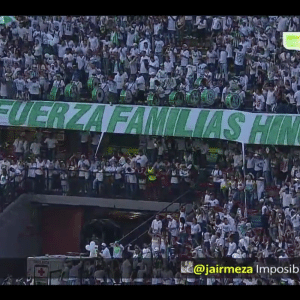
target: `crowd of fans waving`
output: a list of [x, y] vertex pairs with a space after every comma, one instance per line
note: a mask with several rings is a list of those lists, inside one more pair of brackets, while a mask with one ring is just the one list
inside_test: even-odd
[[[180, 266], [174, 262], [183, 258], [188, 259], [205, 258], [218, 259], [237, 258], [250, 259], [259, 264], [270, 263], [280, 257], [291, 260], [298, 258], [299, 246], [300, 218], [299, 212], [300, 188], [299, 181], [300, 177], [299, 154], [297, 147], [268, 147], [258, 145], [246, 148], [246, 157], [244, 166], [239, 143], [228, 142], [224, 143], [219, 141], [211, 147], [212, 140], [157, 137], [146, 137], [137, 154], [127, 155], [121, 152], [110, 155], [99, 154], [98, 158], [90, 158], [84, 154], [73, 156], [66, 161], [58, 160], [50, 147], [44, 157], [35, 152], [37, 140], [27, 146], [30, 150], [27, 154], [19, 152], [19, 141], [26, 145], [26, 139], [22, 136], [15, 141], [15, 155], [13, 159], [5, 157], [1, 160], [1, 191], [5, 190], [5, 185], [9, 181], [18, 187], [25, 188], [26, 192], [105, 197], [117, 197], [170, 202], [186, 192], [185, 196], [180, 199], [181, 207], [180, 212], [166, 216], [158, 215], [150, 226], [149, 232], [151, 243], [143, 247], [149, 250], [148, 255], [135, 244], [134, 249], [125, 247], [124, 254], [129, 255], [126, 264], [130, 264], [133, 258], [141, 257], [137, 264], [143, 264], [135, 271], [143, 277], [136, 281], [145, 283], [162, 266], [165, 272], [173, 272], [173, 282], [180, 282], [176, 278]], [[200, 282], [198, 277], [182, 275], [185, 282]], [[50, 134], [43, 142], [50, 144], [55, 143], [55, 137]], [[186, 204], [192, 204], [193, 210], [186, 213]], [[215, 160], [211, 161], [211, 149], [214, 149]], [[256, 227], [253, 217], [259, 217], [259, 223]], [[246, 282], [253, 285], [241, 277], [237, 282]], [[106, 242], [102, 240], [99, 244], [99, 253], [101, 253], [101, 244]], [[153, 269], [159, 261], [164, 264]]]
[[0, 43], [0, 54], [1, 62], [0, 73], [1, 83], [0, 94], [1, 98], [47, 100], [53, 86], [59, 91], [57, 100], [66, 101], [64, 89], [71, 82], [75, 83], [82, 98], [92, 99], [88, 92], [88, 80], [92, 77], [98, 78], [100, 85], [110, 98], [109, 102], [118, 103], [122, 89], [130, 90], [134, 96], [134, 103], [145, 104], [148, 93], [153, 92], [159, 97], [159, 105], [170, 105], [169, 96], [172, 91], [179, 90], [188, 93], [194, 89], [196, 79], [203, 78], [202, 83], [196, 88], [213, 90], [215, 94], [214, 108], [226, 108], [226, 96], [232, 92], [238, 93], [241, 100], [240, 109], [244, 109], [248, 100], [251, 110], [262, 112], [297, 113], [300, 105], [299, 80], [299, 52], [289, 51], [282, 47], [282, 33], [286, 31], [299, 31], [299, 18], [294, 16], [108, 16], [16, 16], [17, 21], [1, 28]]
[[[29, 192], [104, 197], [116, 197], [165, 201], [175, 200], [177, 196], [189, 192], [181, 200], [182, 206], [178, 215], [157, 216], [149, 228], [151, 243], [142, 247], [113, 243], [111, 253], [104, 241], [99, 242], [99, 255], [105, 260], [90, 274], [95, 282], [108, 283], [108, 278], [115, 277], [125, 284], [203, 284], [203, 277], [181, 274], [178, 258], [228, 259], [233, 258], [251, 259], [252, 263], [260, 265], [272, 264], [274, 260], [292, 261], [299, 256], [300, 217], [299, 213], [300, 185], [299, 151], [297, 147], [247, 146], [245, 165], [239, 144], [186, 138], [147, 137], [135, 156], [119, 152], [108, 156], [103, 153], [91, 158], [84, 148], [81, 155], [74, 155], [63, 161], [57, 158], [55, 148], [57, 141], [53, 135], [43, 138], [39, 134], [31, 144], [21, 135], [14, 143], [14, 158], [2, 156], [0, 188], [2, 199], [8, 182]], [[122, 88], [130, 89], [137, 103], [145, 103], [148, 92], [156, 92], [160, 99], [160, 105], [168, 105], [168, 96], [175, 88], [187, 92], [194, 90], [196, 78], [204, 78], [201, 89], [212, 89], [215, 93], [215, 108], [226, 108], [225, 96], [232, 91], [240, 94], [244, 107], [250, 94], [251, 110], [258, 112], [298, 113], [300, 105], [299, 54], [295, 51], [288, 51], [282, 47], [282, 31], [299, 31], [299, 18], [295, 16], [142, 16], [27, 17], [21, 16], [17, 21], [1, 29], [0, 42], [0, 97], [11, 99], [47, 100], [53, 85], [59, 89], [59, 100], [66, 101], [64, 89], [70, 82], [76, 82], [84, 98], [89, 78], [96, 77], [113, 97], [113, 102], [117, 104]], [[263, 276], [244, 278], [226, 278], [218, 279], [216, 275], [213, 279], [205, 279], [205, 284], [273, 284], [272, 280]], [[274, 284], [298, 284], [298, 278], [281, 276]], [[215, 162], [210, 161], [210, 142], [217, 149]], [[116, 259], [114, 268], [108, 268], [105, 261], [109, 256]], [[187, 214], [185, 210], [186, 203], [193, 204], [193, 210]], [[259, 216], [260, 224], [256, 228], [252, 217]], [[76, 273], [78, 265], [65, 268]], [[116, 270], [117, 276], [109, 275], [110, 270]], [[40, 150], [46, 146], [45, 156]], [[75, 282], [67, 279], [70, 285]]]

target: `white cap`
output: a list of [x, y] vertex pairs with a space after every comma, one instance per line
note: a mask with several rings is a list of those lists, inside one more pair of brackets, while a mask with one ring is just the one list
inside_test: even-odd
[[172, 218], [172, 216], [171, 215], [167, 215], [167, 218]]
[[105, 247], [106, 247], [106, 244], [104, 243], [100, 244]]

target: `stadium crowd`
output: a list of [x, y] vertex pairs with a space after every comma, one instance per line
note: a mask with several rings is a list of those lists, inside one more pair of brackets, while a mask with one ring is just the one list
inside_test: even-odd
[[[27, 192], [104, 197], [114, 197], [170, 201], [187, 191], [189, 193], [180, 199], [182, 205], [179, 213], [165, 217], [158, 215], [149, 228], [151, 244], [123, 246], [117, 242], [107, 246], [104, 241], [97, 242], [101, 264], [91, 264], [87, 282], [103, 284], [117, 283], [130, 284], [232, 284], [236, 285], [277, 284], [298, 284], [298, 278], [287, 275], [271, 278], [261, 275], [252, 275], [247, 278], [210, 278], [180, 273], [180, 260], [220, 259], [227, 263], [232, 258], [250, 260], [253, 265], [270, 265], [276, 261], [290, 262], [299, 257], [300, 217], [299, 213], [300, 185], [299, 147], [279, 147], [260, 145], [247, 145], [244, 163], [240, 145], [234, 142], [166, 137], [146, 137], [141, 145], [138, 154], [129, 156], [121, 152], [108, 156], [100, 152], [97, 157], [89, 157], [87, 149], [63, 161], [57, 158], [56, 148], [57, 140], [54, 135], [43, 137], [39, 133], [31, 144], [23, 135], [14, 141], [14, 157], [1, 157], [0, 197], [3, 202], [8, 183]], [[250, 95], [252, 110], [258, 112], [298, 113], [300, 104], [299, 53], [283, 49], [281, 36], [283, 31], [299, 31], [299, 18], [295, 16], [251, 16], [177, 16], [55, 17], [21, 16], [16, 22], [2, 28], [0, 39], [0, 97], [11, 99], [24, 99], [27, 93], [32, 100], [47, 100], [53, 85], [59, 89], [59, 100], [65, 101], [64, 88], [72, 81], [78, 83], [84, 96], [89, 78], [95, 75], [116, 101], [124, 86], [132, 91], [137, 101], [144, 102], [148, 91], [155, 91], [161, 100], [160, 105], [167, 105], [167, 95], [176, 87], [187, 92], [192, 91], [196, 78], [205, 78], [203, 88], [214, 89], [216, 107], [224, 107], [226, 94], [236, 90], [244, 101]], [[76, 284], [81, 265], [67, 265], [60, 280], [67, 284]], [[185, 208], [187, 203], [193, 204], [193, 211], [187, 214]]]
[[[256, 145], [246, 148], [245, 166], [243, 162], [240, 143], [215, 141], [210, 139], [204, 140], [185, 138], [145, 137], [137, 155], [126, 155], [120, 152], [109, 156], [100, 154], [98, 158], [89, 158], [84, 155], [73, 156], [66, 161], [56, 160], [55, 151], [47, 151], [44, 157], [35, 151], [39, 142], [35, 139], [32, 143], [27, 145], [29, 152], [20, 152], [18, 147], [26, 145], [26, 139], [22, 136], [15, 141], [15, 159], [3, 157], [1, 161], [1, 192], [5, 191], [5, 185], [8, 181], [17, 188], [23, 188], [26, 192], [105, 197], [117, 197], [139, 199], [147, 199], [151, 201], [172, 201], [185, 192], [189, 193], [180, 199], [181, 207], [179, 214], [164, 216], [158, 215], [151, 225], [148, 233], [151, 237], [151, 243], [138, 250], [138, 244], [133, 250], [127, 247], [124, 251], [125, 258], [133, 252], [133, 257], [125, 259], [128, 269], [132, 258], [140, 267], [131, 269], [139, 279], [131, 281], [146, 283], [149, 276], [153, 276], [152, 283], [156, 282], [166, 284], [180, 282], [179, 277], [185, 282], [203, 282], [197, 277], [180, 275], [178, 262], [183, 259], [210, 258], [242, 258], [256, 260], [257, 264], [270, 263], [278, 257], [293, 259], [298, 257], [300, 224], [299, 206], [300, 194], [300, 178], [299, 151], [297, 147], [280, 147]], [[50, 135], [41, 142], [56, 144], [55, 136]], [[184, 209], [188, 203], [192, 204], [194, 210], [187, 215]], [[153, 279], [171, 275], [173, 279]], [[138, 257], [145, 258], [145, 262], [138, 261]], [[102, 240], [99, 244], [99, 254], [101, 251]], [[163, 265], [155, 267], [160, 261]]]
[[130, 90], [134, 96], [134, 103], [146, 103], [147, 94], [152, 91], [158, 96], [160, 105], [168, 105], [169, 95], [174, 90], [180, 90], [188, 93], [194, 89], [196, 78], [204, 78], [201, 83], [199, 89], [212, 89], [215, 93], [214, 107], [226, 108], [226, 96], [234, 91], [239, 94], [242, 105], [237, 109], [244, 109], [246, 101], [250, 102], [250, 109], [257, 111], [288, 113], [298, 113], [300, 104], [299, 91], [299, 52], [289, 51], [282, 47], [282, 31], [299, 31], [299, 17], [293, 16], [135, 16], [16, 16], [17, 21], [1, 28], [0, 56], [1, 60], [0, 75], [1, 80], [0, 97], [11, 99], [48, 99], [54, 86], [59, 100], [73, 101], [65, 96], [64, 89], [71, 82], [75, 82], [81, 98], [92, 99], [88, 92], [88, 80], [92, 77], [97, 77], [103, 90], [110, 96], [110, 102], [118, 103], [122, 89]]

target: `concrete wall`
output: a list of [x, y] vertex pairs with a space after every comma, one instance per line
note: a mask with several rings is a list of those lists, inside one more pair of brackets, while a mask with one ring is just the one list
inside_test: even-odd
[[[157, 212], [162, 210], [170, 204], [167, 202], [147, 201], [137, 200], [121, 199], [99, 198], [86, 197], [68, 196], [39, 195], [32, 195], [31, 198], [32, 203], [46, 204], [53, 205], [60, 205], [83, 206], [87, 206], [102, 207], [119, 209], [141, 211], [150, 211]], [[167, 208], [167, 212], [174, 212], [178, 210], [180, 206], [178, 203], [174, 203]], [[189, 210], [191, 209], [191, 205], [187, 205]]]
[[[38, 195], [34, 195], [22, 194], [15, 202], [8, 206], [0, 216], [0, 258], [22, 258], [30, 256], [42, 255], [42, 245], [46, 235], [43, 236], [42, 224], [42, 210], [40, 206], [55, 206], [59, 209], [58, 205], [73, 206], [73, 209], [86, 206], [99, 207], [114, 208], [119, 210], [123, 210], [157, 212], [165, 208], [169, 203], [164, 202], [146, 201], [140, 201], [124, 199], [109, 199], [99, 198], [77, 197], [60, 196]], [[167, 210], [167, 212], [174, 212], [179, 210], [179, 203], [173, 203]], [[192, 207], [188, 204], [187, 212], [191, 211]], [[51, 229], [51, 224], [47, 224], [49, 225]]]
[[35, 255], [41, 255], [41, 237], [39, 231], [40, 216], [38, 208], [31, 204], [31, 195], [23, 194], [14, 202], [5, 209], [4, 212], [0, 214], [0, 258], [22, 258]]
[[68, 252], [80, 252], [80, 244], [81, 230], [83, 225], [84, 219], [84, 207], [68, 206], [50, 206], [41, 208], [42, 218], [41, 222], [42, 246], [42, 253], [52, 255], [67, 255]]

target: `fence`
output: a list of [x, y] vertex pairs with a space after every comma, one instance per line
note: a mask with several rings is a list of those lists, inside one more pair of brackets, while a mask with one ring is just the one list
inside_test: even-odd
[[6, 184], [4, 185], [0, 185], [0, 211], [3, 211], [6, 207], [17, 199], [25, 190], [24, 188], [25, 184], [25, 177], [17, 176], [13, 178], [9, 177]]
[[[158, 201], [171, 202], [179, 195], [183, 194], [189, 190], [189, 195], [182, 198], [180, 201], [190, 203], [203, 198], [206, 190], [215, 193], [218, 199], [222, 201], [222, 193], [216, 190], [211, 178], [209, 178], [210, 172], [205, 171], [205, 176], [201, 168], [198, 173], [191, 172], [189, 176], [180, 176], [179, 173], [173, 176], [169, 173], [158, 175], [156, 181], [150, 181], [144, 173], [130, 173], [125, 170], [119, 171], [109, 171], [93, 172], [86, 170], [80, 170], [76, 169], [72, 170], [53, 170], [46, 168], [41, 171], [39, 176], [35, 168], [29, 168], [27, 165], [21, 174], [9, 178], [5, 186], [0, 186], [0, 199], [2, 210], [24, 192], [29, 193], [55, 195], [95, 197], [136, 199], [139, 200], [154, 200]], [[171, 177], [177, 177], [178, 183], [171, 183]]]
[[[45, 169], [40, 172], [36, 172], [37, 168], [32, 168], [26, 167], [20, 175], [9, 177], [6, 184], [1, 187], [0, 192], [1, 206], [2, 210], [16, 199], [23, 192], [29, 193], [92, 197], [121, 198], [144, 200], [153, 200], [170, 202], [180, 194], [184, 193], [190, 189], [190, 184], [184, 180], [188, 177], [190, 181], [190, 176], [184, 177], [177, 174], [178, 184], [170, 184], [172, 175], [166, 175], [163, 183], [159, 175], [155, 181], [150, 181], [144, 173], [129, 173], [125, 171], [117, 172], [113, 171], [111, 172], [105, 171], [98, 173], [85, 170], [55, 170]], [[194, 201], [193, 197], [189, 197], [189, 199], [185, 198], [184, 201]]]

